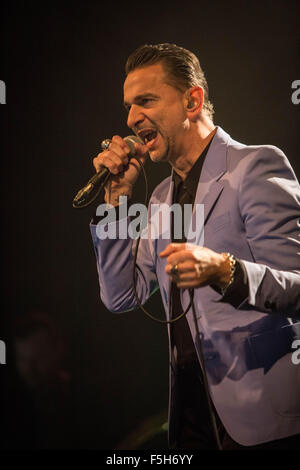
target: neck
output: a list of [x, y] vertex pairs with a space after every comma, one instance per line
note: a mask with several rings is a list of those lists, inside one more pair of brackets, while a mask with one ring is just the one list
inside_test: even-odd
[[180, 177], [184, 180], [192, 167], [203, 151], [212, 139], [215, 134], [217, 130], [211, 120], [204, 121], [204, 122], [199, 123], [197, 126], [196, 132], [191, 129], [189, 130], [195, 134], [188, 137], [187, 141], [189, 142], [188, 148], [177, 157], [174, 162], [170, 162], [172, 167]]

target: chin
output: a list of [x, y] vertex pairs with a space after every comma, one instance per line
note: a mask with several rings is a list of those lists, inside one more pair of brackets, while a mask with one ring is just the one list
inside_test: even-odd
[[151, 155], [150, 153], [150, 158], [154, 163], [162, 161], [160, 157], [161, 156], [155, 155]]
[[154, 150], [154, 151], [150, 152], [152, 151], [149, 152], [150, 158], [153, 162], [163, 162], [167, 161], [167, 156], [164, 152], [164, 154], [162, 154], [158, 151]]

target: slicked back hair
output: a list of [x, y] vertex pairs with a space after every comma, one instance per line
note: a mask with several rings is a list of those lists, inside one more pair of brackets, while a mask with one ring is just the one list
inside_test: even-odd
[[167, 74], [168, 78], [168, 83], [175, 88], [183, 92], [194, 86], [201, 86], [204, 91], [204, 98], [203, 109], [211, 120], [214, 112], [213, 106], [208, 97], [208, 87], [206, 79], [197, 57], [190, 51], [174, 44], [166, 43], [153, 45], [144, 45], [135, 50], [128, 58], [125, 67], [126, 76], [135, 69], [159, 63], [162, 63], [163, 67]]

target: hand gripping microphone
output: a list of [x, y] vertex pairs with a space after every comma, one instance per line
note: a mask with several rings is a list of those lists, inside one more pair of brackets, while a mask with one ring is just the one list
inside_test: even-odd
[[[76, 195], [73, 200], [73, 208], [81, 208], [86, 207], [94, 201], [100, 192], [111, 175], [110, 171], [106, 167], [102, 166], [100, 169]], [[135, 156], [136, 152], [134, 145], [135, 143], [139, 143], [143, 144], [142, 140], [135, 135], [131, 135], [124, 138], [125, 142], [126, 142], [130, 149], [130, 153], [128, 156], [129, 159], [134, 156]], [[111, 141], [108, 138], [101, 143], [102, 150], [107, 149]]]

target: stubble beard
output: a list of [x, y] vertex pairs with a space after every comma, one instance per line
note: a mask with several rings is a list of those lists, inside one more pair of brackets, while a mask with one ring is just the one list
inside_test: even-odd
[[[170, 144], [169, 139], [164, 137], [161, 133], [159, 133], [163, 141], [166, 142], [166, 149], [165, 149], [163, 154], [160, 154], [160, 153], [155, 157], [156, 156], [152, 157], [151, 155], [151, 151], [149, 152], [151, 160], [155, 163], [162, 162], [166, 162], [169, 160], [170, 148]], [[159, 153], [159, 150], [158, 151]]]

